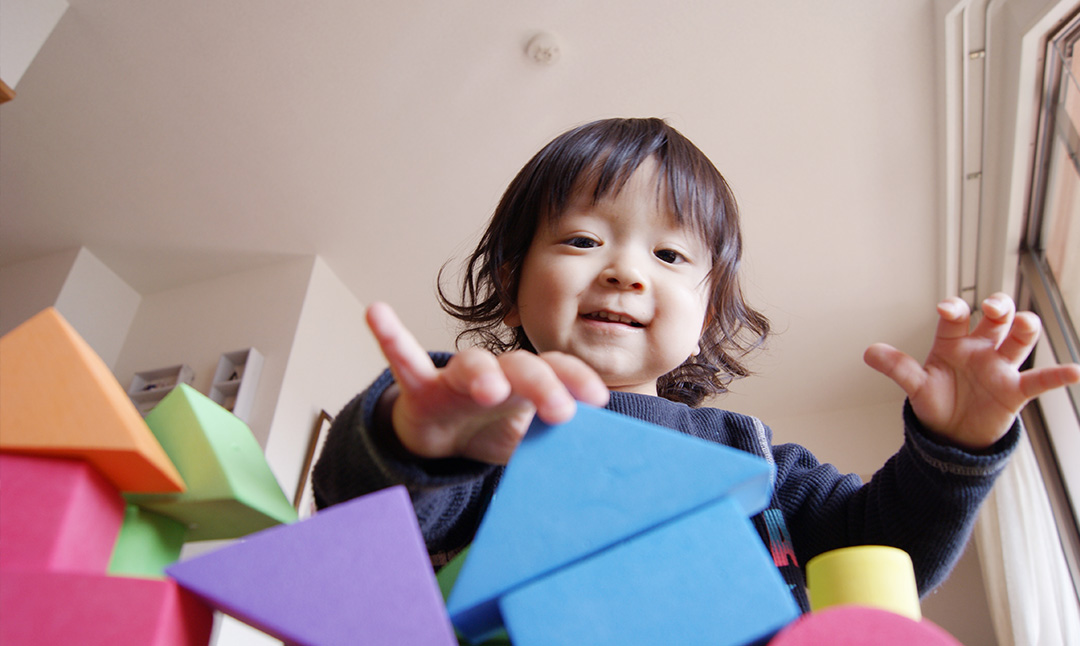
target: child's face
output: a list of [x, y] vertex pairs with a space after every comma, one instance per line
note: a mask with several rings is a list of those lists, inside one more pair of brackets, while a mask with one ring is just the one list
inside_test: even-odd
[[598, 372], [610, 389], [656, 395], [656, 380], [696, 353], [706, 317], [711, 256], [697, 229], [678, 225], [662, 192], [657, 192], [657, 167], [654, 160], [645, 161], [616, 196], [609, 195], [593, 206], [590, 194], [574, 199], [556, 223], [540, 223], [523, 263], [516, 305], [504, 321], [511, 326], [523, 326], [526, 335], [538, 352], [557, 350], [579, 357]]

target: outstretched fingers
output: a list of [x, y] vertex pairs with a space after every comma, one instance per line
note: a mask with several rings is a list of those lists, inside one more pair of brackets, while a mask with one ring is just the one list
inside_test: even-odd
[[926, 380], [926, 372], [918, 361], [906, 354], [887, 344], [877, 343], [868, 348], [864, 354], [864, 361], [872, 368], [880, 372], [891, 379], [900, 386], [909, 397], [915, 395], [922, 387]]
[[577, 357], [560, 352], [546, 352], [538, 355], [549, 364], [560, 381], [575, 399], [590, 405], [600, 407], [604, 406], [609, 402], [610, 392], [599, 375], [583, 361]]
[[1016, 314], [1015, 302], [1006, 294], [998, 292], [983, 300], [980, 306], [983, 316], [972, 332], [973, 336], [985, 338], [991, 342], [995, 347], [1002, 343], [1012, 329]]
[[454, 391], [460, 394], [469, 396], [474, 402], [482, 406], [491, 407], [503, 403], [511, 394], [511, 387], [503, 372], [495, 355], [478, 348], [468, 348], [454, 355], [446, 366], [442, 374], [445, 383]]
[[400, 320], [390, 306], [380, 301], [370, 305], [366, 312], [366, 320], [382, 351], [389, 364], [391, 370], [400, 386], [407, 389], [418, 389], [436, 377], [437, 370], [428, 354]]
[[1026, 400], [1030, 400], [1058, 387], [1080, 383], [1080, 364], [1068, 364], [1028, 370], [1020, 374], [1020, 389]]
[[526, 351], [513, 351], [498, 356], [483, 350], [473, 348], [462, 351], [451, 359], [443, 373], [443, 379], [456, 392], [468, 396], [477, 404], [489, 408], [503, 404], [512, 396], [527, 401], [535, 408], [542, 419], [551, 423], [567, 421], [575, 412], [575, 399], [598, 407], [607, 404], [609, 392], [598, 375], [579, 358], [556, 352], [537, 355]]
[[964, 337], [969, 333], [970, 323], [970, 309], [964, 300], [957, 297], [951, 297], [938, 303], [937, 310], [939, 317], [936, 334], [936, 340], [951, 340]]
[[525, 351], [518, 351], [499, 355], [498, 360], [513, 392], [518, 396], [532, 403], [539, 418], [548, 423], [562, 423], [572, 418], [576, 410], [574, 398], [550, 362], [539, 356]]
[[1019, 366], [1028, 356], [1038, 340], [1041, 330], [1041, 322], [1038, 316], [1030, 312], [1021, 312], [1016, 314], [1006, 337], [998, 349], [999, 354], [1014, 366]]

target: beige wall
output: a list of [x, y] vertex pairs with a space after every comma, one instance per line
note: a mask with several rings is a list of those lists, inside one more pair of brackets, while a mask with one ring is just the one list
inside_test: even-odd
[[308, 257], [198, 282], [177, 288], [144, 295], [114, 372], [125, 388], [135, 372], [182, 364], [188, 364], [195, 372], [194, 388], [207, 394], [220, 354], [254, 346], [265, 358], [248, 425], [260, 444], [265, 447], [312, 268], [313, 258]]
[[69, 249], [38, 258], [0, 267], [0, 334], [5, 334], [38, 312], [50, 306], [54, 306], [67, 279], [78, 253], [78, 249]]
[[351, 399], [374, 379], [383, 368], [384, 362], [366, 327], [362, 305], [323, 261], [315, 258], [273, 416], [266, 455], [290, 497], [293, 495], [307, 447], [310, 430], [320, 411], [324, 410], [333, 416]]
[[77, 248], [0, 268], [0, 335], [6, 332], [47, 307], [55, 307], [74, 327], [110, 369], [116, 362], [141, 299], [137, 292], [86, 248]]
[[86, 248], [80, 248], [75, 258], [72, 269], [57, 298], [56, 307], [80, 333], [110, 368], [116, 364], [142, 299], [137, 292]]

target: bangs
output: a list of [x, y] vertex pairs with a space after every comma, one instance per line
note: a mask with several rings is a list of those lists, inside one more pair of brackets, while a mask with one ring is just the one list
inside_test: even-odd
[[[679, 225], [694, 227], [712, 251], [714, 262], [721, 256], [727, 221], [737, 216], [729, 187], [715, 167], [701, 151], [675, 129], [659, 119], [607, 120], [580, 127], [555, 140], [537, 155], [537, 169], [540, 176], [549, 178], [547, 197], [540, 213], [547, 222], [555, 222], [575, 197], [591, 194], [592, 204], [619, 193], [633, 174], [647, 159], [654, 158], [658, 166], [657, 198], [664, 201]], [[543, 172], [544, 167], [560, 172]]]

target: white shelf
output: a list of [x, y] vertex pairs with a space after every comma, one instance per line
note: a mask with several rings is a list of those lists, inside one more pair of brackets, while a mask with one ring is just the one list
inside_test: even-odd
[[135, 373], [128, 390], [129, 396], [140, 413], [145, 417], [157, 404], [163, 398], [180, 383], [191, 385], [194, 378], [194, 371], [184, 363], [179, 365]]
[[209, 397], [218, 404], [229, 410], [244, 422], [248, 423], [255, 393], [261, 372], [263, 357], [254, 347], [226, 353], [220, 357], [210, 390]]

